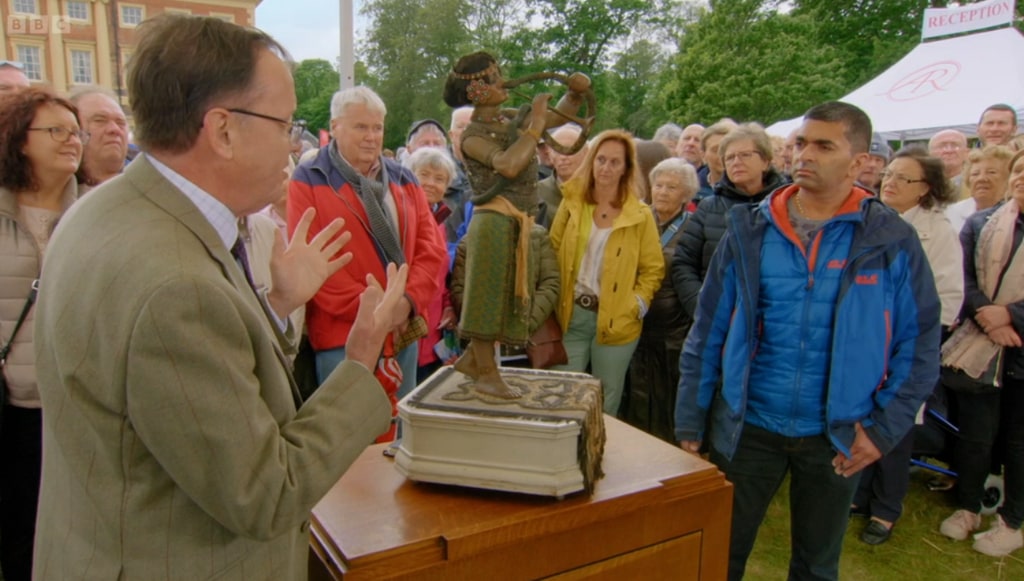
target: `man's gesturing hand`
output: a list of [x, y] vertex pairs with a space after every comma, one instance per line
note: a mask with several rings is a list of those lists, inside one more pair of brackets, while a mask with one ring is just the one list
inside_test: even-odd
[[328, 278], [353, 259], [351, 252], [336, 256], [352, 237], [348, 231], [338, 234], [344, 226], [344, 220], [340, 218], [334, 220], [307, 242], [309, 228], [317, 211], [311, 207], [304, 212], [287, 247], [281, 234], [276, 235], [270, 265], [272, 287], [267, 296], [270, 306], [282, 321], [298, 307], [308, 302]]
[[357, 315], [346, 342], [346, 359], [360, 362], [370, 370], [374, 370], [386, 336], [393, 328], [393, 313], [405, 299], [404, 295], [408, 273], [408, 264], [402, 265], [399, 269], [392, 263], [387, 266], [387, 289], [383, 289], [378, 281], [369, 273], [366, 278], [367, 287], [360, 296], [360, 302]]

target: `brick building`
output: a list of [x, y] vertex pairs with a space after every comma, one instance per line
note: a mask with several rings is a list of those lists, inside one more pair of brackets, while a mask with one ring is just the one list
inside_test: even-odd
[[255, 10], [261, 0], [216, 0], [204, 1], [182, 0], [0, 0], [0, 12], [4, 25], [0, 32], [0, 60], [21, 61], [25, 66], [25, 71], [31, 81], [49, 85], [58, 92], [65, 93], [78, 84], [97, 84], [115, 90], [127, 105], [124, 87], [124, 69], [134, 47], [136, 26], [144, 20], [165, 12], [212, 16], [247, 26], [254, 26]]

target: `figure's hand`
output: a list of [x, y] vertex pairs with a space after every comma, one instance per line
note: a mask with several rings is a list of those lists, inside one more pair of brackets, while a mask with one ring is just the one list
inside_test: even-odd
[[577, 72], [570, 75], [567, 83], [569, 90], [578, 93], [582, 93], [588, 90], [591, 86], [591, 81], [588, 76], [579, 72]]
[[380, 283], [369, 273], [366, 278], [367, 287], [360, 296], [359, 306], [356, 317], [347, 339], [345, 353], [346, 359], [359, 362], [372, 372], [375, 368], [386, 336], [393, 328], [394, 311], [399, 308], [402, 301], [408, 304], [404, 295], [408, 272], [408, 264], [398, 268], [392, 263], [387, 266], [387, 290], [382, 289]]
[[549, 93], [539, 93], [534, 98], [532, 104], [530, 127], [535, 128], [539, 131], [544, 131], [546, 122], [547, 110], [549, 102], [552, 97]]
[[857, 422], [855, 426], [855, 438], [850, 450], [852, 456], [848, 457], [838, 452], [832, 461], [835, 472], [845, 477], [851, 477], [881, 457], [881, 453], [862, 428], [861, 423]]
[[1003, 347], [1022, 347], [1022, 340], [1018, 333], [1013, 328], [1010, 324], [987, 331], [988, 337], [997, 344]]
[[336, 256], [351, 238], [351, 233], [346, 231], [338, 235], [346, 222], [340, 218], [334, 220], [307, 242], [309, 228], [317, 211], [310, 206], [304, 213], [295, 230], [290, 243], [286, 245], [280, 230], [276, 235], [270, 263], [272, 286], [267, 298], [270, 306], [282, 321], [286, 319], [295, 309], [309, 301], [329, 277], [351, 261], [353, 253], [347, 252], [340, 256]]
[[691, 454], [699, 456], [699, 452], [701, 444], [701, 441], [697, 440], [685, 440], [680, 442], [681, 449]]
[[1009, 325], [1013, 322], [1007, 307], [1000, 305], [987, 305], [979, 308], [974, 316], [975, 320], [986, 333], [992, 330]]

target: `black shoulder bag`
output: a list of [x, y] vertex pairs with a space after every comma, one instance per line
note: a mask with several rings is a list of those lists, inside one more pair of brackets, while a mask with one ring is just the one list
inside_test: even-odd
[[[12, 347], [14, 339], [17, 335], [37, 297], [39, 285], [39, 278], [32, 281], [31, 288], [23, 308], [16, 323], [13, 331], [10, 337], [4, 346], [0, 350], [0, 404], [6, 407], [7, 399], [7, 385], [4, 371], [6, 364], [6, 360]], [[0, 413], [0, 426], [2, 426], [2, 413]]]

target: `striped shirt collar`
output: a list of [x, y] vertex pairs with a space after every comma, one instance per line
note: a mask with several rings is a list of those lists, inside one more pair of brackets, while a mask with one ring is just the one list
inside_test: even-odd
[[227, 249], [231, 250], [239, 236], [238, 219], [230, 209], [216, 198], [150, 155], [143, 154], [158, 172], [182, 192], [197, 208], [215, 230]]

